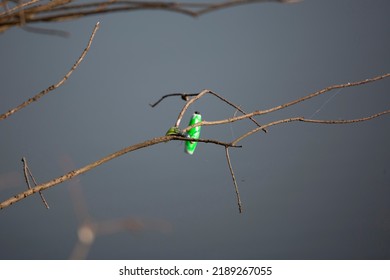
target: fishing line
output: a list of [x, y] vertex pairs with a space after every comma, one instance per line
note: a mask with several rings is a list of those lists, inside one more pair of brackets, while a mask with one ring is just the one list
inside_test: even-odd
[[[236, 139], [232, 123], [229, 124], [229, 125], [231, 133], [231, 135], [232, 139], [230, 140], [234, 141]], [[233, 115], [233, 118], [237, 116], [236, 115], [238, 111], [237, 108]]]
[[309, 118], [311, 118], [320, 112], [329, 102], [341, 92], [342, 88], [339, 88], [336, 92], [325, 101], [316, 111], [309, 116]]

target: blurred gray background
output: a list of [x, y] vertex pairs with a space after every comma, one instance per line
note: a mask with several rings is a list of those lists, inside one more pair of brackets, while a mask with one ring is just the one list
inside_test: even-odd
[[[196, 19], [164, 11], [142, 11], [95, 16], [69, 22], [32, 25], [68, 31], [71, 35], [67, 38], [37, 34], [14, 28], [0, 34], [0, 113], [7, 111], [62, 78], [82, 52], [97, 21], [102, 24], [84, 61], [63, 86], [0, 123], [0, 201], [27, 189], [23, 175], [21, 158], [26, 157], [36, 180], [43, 183], [127, 146], [162, 135], [172, 126], [184, 102], [178, 98], [167, 99], [154, 109], [147, 105], [172, 92], [197, 92], [205, 88], [211, 89], [248, 111], [272, 107], [295, 99], [330, 85], [355, 81], [390, 72], [390, 2], [386, 0], [334, 0], [330, 1], [308, 0], [298, 4], [286, 5], [272, 3], [244, 5], [207, 14]], [[338, 126], [301, 123], [284, 124], [270, 128], [268, 134], [260, 133], [244, 140], [242, 149], [231, 149], [231, 158], [240, 189], [244, 213], [238, 213], [233, 185], [222, 146], [200, 143], [193, 157], [186, 155], [180, 142], [172, 141], [127, 154], [74, 179], [43, 192], [51, 207], [46, 211], [37, 194], [0, 211], [0, 259], [66, 259], [70, 258], [107, 259], [390, 259], [390, 119], [389, 115], [364, 123]], [[258, 118], [262, 124], [287, 117], [302, 116], [324, 119], [343, 119], [367, 116], [390, 108], [390, 79], [368, 85], [331, 92], [288, 109]], [[199, 110], [208, 121], [232, 117], [234, 110], [209, 95], [197, 102], [185, 116], [183, 126], [187, 123], [193, 110]], [[254, 127], [250, 120], [235, 124], [203, 128], [201, 137], [229, 141]], [[86, 220], [100, 226], [94, 238], [79, 229]]]

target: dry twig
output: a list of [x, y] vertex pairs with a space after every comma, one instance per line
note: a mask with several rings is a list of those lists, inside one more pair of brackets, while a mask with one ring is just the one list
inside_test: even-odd
[[307, 119], [303, 117], [295, 117], [274, 121], [262, 126], [263, 127], [256, 128], [244, 134], [236, 139], [230, 143], [233, 146], [237, 145], [237, 143], [253, 134], [257, 132], [264, 127], [266, 128], [284, 123], [286, 123], [298, 121], [311, 123], [326, 124], [348, 124], [367, 121], [381, 116], [386, 114], [390, 114], [390, 109], [372, 115], [367, 117], [359, 118], [355, 119], [337, 120], [321, 120]]
[[[215, 96], [224, 102], [233, 107], [245, 115], [247, 114], [238, 106], [224, 98], [218, 94], [210, 90], [206, 89], [205, 89], [201, 91], [201, 92], [197, 94], [185, 104], [180, 112], [174, 127], [179, 127], [182, 119], [185, 113], [191, 104], [193, 103], [202, 97], [206, 94], [210, 94]], [[183, 132], [185, 132], [192, 128], [197, 126], [204, 122], [201, 122], [196, 125], [183, 129]], [[249, 119], [253, 122], [259, 127], [261, 126], [259, 123], [250, 116]], [[261, 129], [265, 132], [267, 132], [267, 130], [265, 129]]]
[[[203, 121], [195, 124], [184, 129], [183, 131], [187, 131], [194, 127], [201, 126], [205, 126], [218, 125], [230, 123], [246, 119], [252, 117], [266, 114], [274, 112], [291, 106], [307, 100], [325, 93], [335, 89], [345, 88], [359, 86], [370, 83], [378, 81], [390, 77], [390, 72], [385, 74], [359, 81], [353, 82], [344, 83], [344, 84], [333, 85], [317, 91], [303, 97], [284, 104], [273, 107], [269, 109], [253, 111], [253, 112], [235, 117], [225, 119], [221, 120], [211, 121]], [[202, 91], [197, 97], [196, 99], [198, 99], [208, 92]], [[257, 130], [269, 127], [268, 125], [264, 125], [255, 129]], [[185, 105], [188, 107], [190, 102], [195, 99], [193, 98]], [[183, 112], [179, 116], [180, 120], [184, 112]], [[188, 108], [184, 107], [182, 111], [184, 111]]]
[[225, 153], [229, 169], [230, 173], [232, 177], [233, 182], [235, 190], [237, 201], [239, 212], [240, 213], [242, 213], [243, 210], [238, 187], [234, 173], [231, 163], [228, 147], [225, 147]]
[[[173, 135], [168, 136], [164, 136], [151, 139], [125, 148], [102, 158], [81, 168], [69, 172], [64, 175], [25, 191], [14, 196], [0, 203], [0, 209], [6, 208], [14, 203], [34, 194], [34, 193], [39, 192], [59, 184], [91, 170], [113, 159], [121, 156], [130, 152], [143, 148], [151, 146], [173, 140], [189, 140], [189, 138]], [[227, 147], [241, 147], [239, 146], [235, 146], [228, 143], [221, 142], [216, 140], [208, 139], [191, 139], [191, 141], [195, 141], [207, 143], [211, 143], [222, 146]]]
[[[297, 121], [324, 124], [346, 124], [367, 121], [381, 116], [386, 114], [390, 114], [390, 109], [369, 116], [357, 119], [343, 120], [319, 120], [307, 119], [303, 117], [296, 117], [275, 121], [258, 127], [246, 133], [229, 143], [219, 141], [210, 139], [190, 139], [186, 137], [175, 135], [171, 135], [154, 138], [125, 148], [100, 159], [79, 169], [71, 171], [64, 175], [25, 191], [14, 196], [0, 203], [0, 209], [5, 208], [37, 192], [39, 192], [54, 186], [75, 177], [88, 171], [113, 159], [133, 151], [157, 144], [174, 140], [187, 141], [188, 140], [215, 144], [224, 146], [229, 167], [235, 187], [240, 212], [242, 207], [236, 182], [228, 151], [228, 147], [241, 147], [236, 144], [243, 139], [261, 130], [275, 125]], [[333, 89], [362, 85], [368, 83], [378, 81], [385, 78], [390, 77], [390, 73], [380, 76], [352, 83], [331, 86], [319, 91], [313, 93], [299, 99], [274, 107], [267, 110], [257, 111], [240, 116], [218, 121], [204, 121], [188, 127], [183, 130], [186, 131], [198, 125], [216, 125], [228, 123], [245, 119], [258, 115], [262, 115], [268, 113], [276, 111], [309, 99], [324, 93]], [[181, 119], [184, 113], [192, 103], [206, 94], [212, 92], [209, 90], [205, 90], [187, 102], [180, 113], [176, 123], [178, 128]]]
[[[173, 12], [193, 17], [197, 17], [215, 11], [241, 5], [253, 3], [259, 3], [272, 2], [285, 4], [286, 3], [292, 3], [301, 2], [298, 0], [227, 0], [215, 3], [205, 2], [177, 2], [155, 1], [114, 1], [108, 0], [103, 2], [99, 1], [86, 3], [75, 3], [69, 0], [41, 1], [37, 1], [33, 0], [26, 3], [22, 3], [12, 8], [0, 13], [0, 32], [14, 26], [22, 26], [29, 23], [40, 22], [56, 22], [68, 20], [72, 20], [92, 15], [105, 14], [119, 12], [126, 12], [142, 10], [160, 10]], [[19, 16], [23, 13], [22, 17]]]
[[[257, 111], [247, 114], [241, 110], [235, 105], [226, 100], [210, 90], [204, 90], [202, 91], [188, 102], [185, 105], [180, 113], [175, 125], [178, 127], [185, 112], [191, 104], [208, 93], [215, 95], [223, 101], [234, 107], [244, 114], [240, 116], [217, 121], [202, 121], [194, 125], [188, 127], [181, 131], [185, 132], [196, 126], [215, 125], [229, 123], [248, 118], [252, 119], [257, 125], [258, 123], [251, 117], [258, 115], [262, 115], [286, 108], [335, 89], [338, 89], [355, 86], [359, 86], [364, 84], [374, 82], [389, 77], [390, 73], [389, 73], [361, 81], [330, 86], [321, 90], [320, 90], [296, 100], [262, 111]], [[303, 117], [299, 117], [284, 119], [272, 122], [265, 125], [258, 125], [258, 127], [244, 134], [231, 142], [232, 146], [236, 146], [238, 142], [251, 135], [261, 130], [267, 133], [267, 128], [274, 125], [290, 122], [297, 121], [325, 124], [346, 124], [365, 121], [390, 113], [390, 109], [368, 117], [349, 120], [316, 120], [306, 119]], [[233, 169], [231, 163], [227, 145], [225, 148], [227, 161], [232, 178], [236, 193], [239, 210], [242, 214], [242, 206], [238, 188]]]
[[33, 102], [38, 100], [49, 92], [54, 90], [61, 86], [70, 76], [79, 65], [86, 55], [89, 50], [96, 33], [99, 27], [99, 22], [97, 22], [93, 30], [87, 45], [86, 47], [83, 51], [81, 55], [76, 62], [61, 80], [57, 83], [50, 86], [44, 90], [43, 90], [34, 96], [20, 104], [20, 105], [12, 109], [11, 109], [5, 113], [0, 115], [0, 121], [5, 119], [11, 115], [22, 109], [27, 106]]
[[[30, 184], [29, 177], [33, 180], [34, 185], [37, 186], [37, 181], [36, 183], [35, 179], [32, 174], [28, 166], [27, 161], [25, 157], [23, 157], [22, 160], [23, 164], [23, 168], [25, 180], [28, 187], [28, 189], [32, 189]], [[40, 196], [43, 203], [47, 210], [48, 208], [49, 210], [49, 206], [46, 200], [40, 190], [39, 192]]]

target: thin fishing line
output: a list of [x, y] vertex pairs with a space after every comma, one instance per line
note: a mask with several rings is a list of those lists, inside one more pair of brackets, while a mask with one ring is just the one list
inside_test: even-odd
[[316, 111], [309, 116], [309, 118], [311, 118], [320, 112], [334, 97], [340, 93], [342, 89], [340, 87], [336, 92], [325, 101]]
[[[232, 141], [235, 139], [236, 139], [234, 131], [232, 124], [231, 122], [230, 125], [229, 123], [231, 133]], [[235, 110], [234, 115], [233, 113], [233, 118], [237, 116], [236, 115], [238, 111], [239, 110]]]

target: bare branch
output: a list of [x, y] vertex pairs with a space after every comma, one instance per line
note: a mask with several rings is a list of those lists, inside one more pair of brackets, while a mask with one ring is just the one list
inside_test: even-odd
[[310, 94], [301, 98], [282, 105], [271, 108], [267, 110], [259, 111], [258, 115], [261, 115], [273, 112], [279, 110], [283, 109], [296, 104], [307, 100], [325, 93], [336, 89], [346, 88], [351, 87], [360, 86], [365, 84], [374, 82], [390, 77], [390, 73], [386, 73], [386, 74], [381, 75], [371, 78], [354, 82], [350, 82], [342, 84], [334, 85], [325, 88]]
[[[100, 14], [104, 14], [118, 12], [127, 12], [141, 10], [160, 10], [173, 12], [193, 17], [197, 17], [207, 13], [240, 5], [255, 3], [273, 2], [282, 4], [300, 2], [297, 0], [226, 0], [218, 3], [198, 2], [176, 2], [154, 1], [109, 1], [86, 3], [75, 3], [69, 0], [58, 0], [46, 2], [32, 1], [17, 6], [11, 9], [3, 11], [0, 15], [0, 32], [5, 30], [13, 26], [19, 26], [30, 23], [37, 22], [54, 22], [77, 19], [82, 17]], [[19, 17], [19, 11], [24, 13], [23, 18]]]
[[[173, 140], [188, 141], [188, 140], [215, 144], [224, 146], [229, 167], [236, 190], [237, 198], [240, 210], [241, 204], [237, 184], [231, 164], [228, 149], [230, 147], [241, 147], [236, 144], [243, 139], [259, 131], [274, 125], [291, 122], [298, 121], [323, 124], [344, 124], [361, 122], [370, 120], [386, 114], [390, 114], [390, 108], [388, 110], [366, 117], [356, 119], [344, 120], [321, 120], [307, 119], [303, 117], [296, 117], [274, 121], [256, 128], [244, 134], [235, 140], [229, 143], [207, 139], [193, 139], [174, 134], [155, 138], [125, 148], [100, 159], [81, 168], [70, 172], [64, 175], [25, 191], [14, 196], [0, 203], [0, 210], [33, 194], [54, 186], [86, 172], [113, 159], [133, 151], [160, 143]], [[377, 81], [390, 76], [390, 73], [380, 76], [352, 83], [331, 86], [319, 91], [313, 93], [301, 98], [267, 110], [257, 111], [237, 117], [233, 117], [228, 119], [216, 121], [204, 121], [200, 122], [195, 125], [187, 127], [185, 131], [199, 125], [214, 125], [223, 124], [249, 118], [253, 116], [265, 114], [288, 107], [313, 97], [317, 96], [333, 89], [361, 85], [371, 82]], [[204, 95], [213, 91], [208, 90], [204, 90], [187, 102], [180, 113], [176, 123], [177, 128], [185, 112], [191, 104]]]
[[296, 3], [303, 1], [304, 0], [273, 0], [275, 1], [269, 0], [237, 0], [235, 1], [229, 1], [220, 3], [212, 4], [198, 11], [197, 10], [196, 16], [198, 16], [218, 10], [235, 6], [242, 5], [250, 3], [257, 3], [276, 2], [289, 4]]
[[[365, 84], [374, 82], [390, 77], [390, 72], [382, 75], [367, 79], [355, 82], [350, 82], [342, 84], [330, 86], [318, 91], [312, 93], [303, 97], [281, 105], [265, 110], [259, 110], [243, 115], [226, 119], [213, 121], [203, 121], [195, 124], [184, 129], [183, 128], [183, 132], [187, 131], [194, 127], [201, 126], [220, 125], [238, 121], [249, 118], [255, 116], [267, 114], [272, 112], [286, 108], [299, 103], [320, 95], [335, 89], [345, 88], [349, 87], [360, 86]], [[184, 107], [182, 111], [185, 111], [191, 101], [195, 101], [193, 97], [186, 105], [187, 107]], [[264, 125], [255, 130], [266, 128], [270, 126]], [[203, 95], [207, 93], [207, 92], [202, 91]], [[196, 96], [200, 98], [202, 96]], [[204, 91], [209, 91], [208, 89]]]
[[361, 122], [371, 120], [380, 116], [390, 113], [390, 110], [386, 110], [381, 112], [380, 112], [367, 117], [359, 118], [355, 119], [339, 120], [330, 120], [308, 119], [304, 118], [301, 120], [299, 121], [306, 122], [324, 124], [347, 124]]
[[[215, 96], [226, 103], [233, 107], [238, 111], [245, 115], [246, 114], [248, 114], [244, 111], [238, 106], [231, 102], [214, 92], [211, 92], [209, 93]], [[254, 118], [250, 117], [248, 118], [253, 122], [259, 127], [261, 126]], [[267, 130], [265, 129], [261, 129], [266, 133], [267, 133]]]
[[29, 190], [23, 192], [0, 203], [0, 209], [7, 207], [37, 192], [42, 191], [49, 188], [75, 177], [101, 165], [102, 164], [127, 153], [142, 148], [154, 145], [163, 142], [168, 141], [173, 136], [166, 136], [162, 137], [156, 138], [134, 145], [130, 146], [119, 151], [111, 154], [85, 166], [79, 169], [75, 170], [69, 172], [64, 175], [50, 181], [39, 185]]
[[[40, 1], [38, 0], [33, 0], [28, 2], [22, 3], [21, 3], [17, 5], [10, 9], [5, 8], [4, 10], [5, 11], [0, 13], [0, 18], [1, 16], [10, 15], [16, 13], [20, 12], [18, 11], [26, 7], [34, 4]], [[5, 3], [4, 5], [6, 5]]]
[[[31, 190], [31, 186], [28, 178], [30, 175], [30, 177], [33, 181], [35, 186], [37, 186], [37, 182], [36, 182], [34, 177], [33, 176], [28, 166], [27, 161], [25, 157], [23, 157], [22, 160], [23, 164], [23, 168], [25, 180], [29, 190], [30, 188]], [[40, 196], [43, 203], [47, 210], [48, 208], [49, 210], [49, 206], [46, 200], [40, 190], [39, 192]]]
[[59, 184], [91, 170], [113, 159], [133, 151], [161, 143], [166, 142], [173, 140], [180, 140], [184, 141], [188, 140], [208, 143], [212, 143], [217, 145], [221, 145], [225, 147], [241, 147], [230, 143], [226, 143], [215, 140], [207, 139], [195, 139], [172, 135], [169, 136], [164, 136], [151, 139], [125, 148], [102, 158], [79, 169], [71, 171], [62, 176], [59, 177], [18, 194], [0, 203], [0, 209], [6, 208], [14, 203], [34, 194], [34, 193], [39, 192]]
[[228, 147], [225, 147], [225, 153], [227, 161], [229, 168], [230, 173], [232, 177], [233, 182], [236, 194], [237, 201], [239, 212], [240, 213], [242, 213], [243, 210], [238, 187], [234, 173], [231, 163], [229, 154]]
[[212, 139], [205, 139], [197, 138], [199, 139], [193, 138], [185, 137], [178, 135], [172, 135], [172, 140], [189, 141], [193, 142], [197, 142], [210, 143], [218, 145], [223, 146], [226, 148], [231, 147], [235, 148], [239, 148], [243, 147], [241, 145], [237, 145], [230, 143], [220, 141]]
[[33, 102], [38, 100], [49, 92], [54, 90], [61, 86], [70, 76], [73, 72], [79, 65], [86, 55], [89, 50], [96, 33], [99, 27], [99, 22], [97, 22], [93, 30], [87, 45], [81, 55], [76, 62], [69, 71], [59, 82], [55, 84], [50, 86], [44, 90], [40, 92], [31, 98], [26, 101], [22, 103], [18, 106], [10, 110], [5, 113], [0, 115], [0, 121], [5, 119]]
[[180, 123], [184, 115], [184, 114], [190, 105], [200, 98], [204, 95], [210, 92], [211, 92], [211, 90], [205, 89], [203, 90], [193, 98], [188, 101], [184, 106], [180, 112], [176, 122], [175, 125], [177, 127], [181, 126], [180, 125]]
[[245, 138], [257, 132], [263, 127], [267, 128], [271, 126], [277, 125], [279, 124], [297, 121], [313, 123], [324, 124], [347, 124], [367, 121], [381, 116], [390, 113], [390, 109], [372, 115], [367, 117], [359, 118], [355, 119], [339, 120], [321, 120], [307, 119], [303, 117], [296, 117], [284, 119], [272, 122], [269, 123], [258, 128], [256, 128], [246, 133], [235, 140], [231, 143], [233, 146]]

